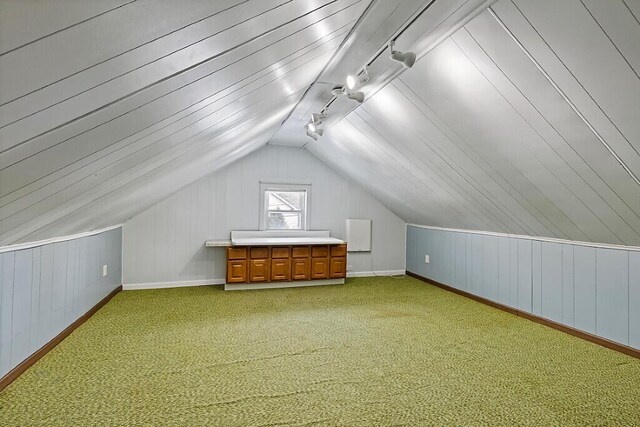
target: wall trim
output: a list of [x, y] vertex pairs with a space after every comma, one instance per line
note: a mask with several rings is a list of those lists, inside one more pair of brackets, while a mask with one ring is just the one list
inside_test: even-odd
[[[226, 281], [223, 277], [218, 279], [194, 280], [181, 281], [159, 282], [138, 283], [130, 284], [123, 284], [122, 287], [124, 291], [135, 290], [160, 289], [186, 287], [199, 286], [224, 285]], [[406, 270], [382, 270], [380, 271], [370, 271], [348, 272], [346, 277], [366, 277], [385, 276], [404, 275]]]
[[381, 270], [379, 271], [367, 271], [351, 272], [347, 272], [347, 277], [368, 277], [383, 276], [387, 276], [404, 275], [406, 270]]
[[153, 282], [129, 284], [123, 284], [122, 288], [125, 291], [134, 290], [157, 289], [188, 287], [198, 286], [219, 285], [225, 284], [225, 279], [222, 278], [218, 279], [193, 280], [181, 281], [159, 282]]
[[124, 224], [118, 224], [113, 226], [75, 234], [71, 235], [61, 236], [43, 240], [16, 244], [4, 246], [0, 246], [0, 253], [22, 250], [41, 246], [49, 244], [77, 239], [79, 238], [91, 236], [116, 229], [121, 228]]
[[9, 385], [30, 367], [50, 351], [67, 337], [76, 329], [92, 316], [118, 293], [122, 290], [122, 286], [118, 286], [104, 298], [101, 300], [88, 311], [77, 319], [51, 340], [7, 373], [4, 377], [0, 378], [0, 391]]
[[508, 306], [490, 300], [433, 280], [407, 270], [406, 274], [417, 279], [442, 289], [471, 299], [484, 304], [526, 319], [560, 331], [599, 345], [625, 354], [640, 359], [640, 350], [576, 329], [524, 311]]
[[640, 246], [632, 246], [612, 244], [578, 241], [556, 238], [513, 234], [485, 231], [438, 227], [407, 223], [407, 227], [411, 226], [419, 228], [471, 234], [475, 234], [499, 237], [506, 237], [519, 239], [555, 243], [576, 245], [597, 248], [631, 251], [640, 252]]

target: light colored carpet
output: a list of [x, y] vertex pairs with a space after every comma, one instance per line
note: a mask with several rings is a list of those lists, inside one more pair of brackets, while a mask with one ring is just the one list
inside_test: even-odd
[[412, 279], [363, 278], [350, 280], [343, 286], [232, 292], [225, 292], [219, 287], [206, 287], [122, 292], [80, 328], [0, 394], [0, 426], [145, 426], [408, 425], [640, 425], [640, 361], [514, 316]]

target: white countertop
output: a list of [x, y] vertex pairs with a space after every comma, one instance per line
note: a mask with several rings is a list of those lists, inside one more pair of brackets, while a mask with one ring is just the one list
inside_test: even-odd
[[237, 238], [232, 240], [232, 244], [235, 246], [258, 246], [301, 245], [329, 245], [344, 244], [344, 241], [336, 238], [328, 237], [256, 237], [252, 238]]
[[232, 246], [233, 244], [231, 240], [225, 239], [221, 239], [217, 240], [208, 240], [205, 242], [205, 246], [208, 247], [223, 247]]

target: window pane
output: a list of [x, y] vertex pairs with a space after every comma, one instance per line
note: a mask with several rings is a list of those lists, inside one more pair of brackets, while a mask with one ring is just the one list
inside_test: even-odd
[[290, 211], [300, 211], [304, 208], [306, 193], [305, 191], [267, 191], [268, 203], [267, 210]]
[[268, 229], [302, 229], [301, 218], [301, 213], [297, 212], [268, 212]]

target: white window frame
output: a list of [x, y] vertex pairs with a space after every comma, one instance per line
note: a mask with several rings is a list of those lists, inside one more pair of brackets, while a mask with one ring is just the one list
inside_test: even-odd
[[[304, 231], [308, 229], [310, 222], [310, 210], [311, 184], [276, 183], [272, 182], [260, 182], [260, 205], [261, 209], [259, 223], [259, 229], [263, 231]], [[267, 191], [306, 191], [305, 204], [301, 221], [302, 228], [298, 229], [280, 229], [276, 230], [267, 228], [268, 222], [268, 199], [266, 196]]]

